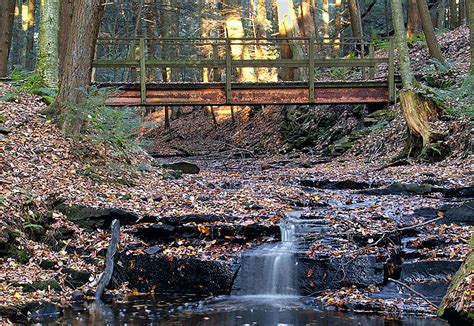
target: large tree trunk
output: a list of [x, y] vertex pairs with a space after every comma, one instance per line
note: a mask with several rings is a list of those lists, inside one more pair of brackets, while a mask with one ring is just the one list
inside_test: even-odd
[[307, 37], [315, 37], [316, 35], [316, 29], [315, 22], [312, 15], [311, 4], [311, 0], [301, 0], [299, 12], [299, 15], [301, 23], [301, 28], [302, 36]]
[[63, 70], [65, 57], [66, 56], [66, 52], [70, 30], [70, 28], [72, 21], [74, 6], [74, 0], [61, 0], [60, 7], [59, 33], [59, 75], [61, 75]]
[[439, 62], [444, 62], [444, 59], [442, 55], [438, 41], [435, 34], [434, 29], [429, 11], [428, 5], [426, 0], [417, 0], [418, 9], [421, 19], [424, 34], [426, 38], [427, 44], [431, 57], [436, 58]]
[[418, 9], [417, 0], [408, 0], [408, 12], [407, 17], [408, 15], [407, 24], [407, 36], [411, 36], [421, 31], [422, 27], [420, 19], [420, 14]]
[[25, 61], [24, 65], [26, 70], [34, 70], [34, 62], [35, 58], [34, 53], [34, 33], [36, 13], [36, 0], [28, 0], [28, 16], [26, 36], [25, 45]]
[[15, 6], [15, 0], [1, 0], [0, 3], [0, 77], [5, 77], [8, 73], [8, 59], [11, 45], [13, 26]]
[[408, 156], [414, 156], [420, 154], [432, 140], [434, 134], [430, 127], [430, 121], [437, 113], [437, 108], [431, 100], [423, 98], [415, 92], [413, 84], [414, 82], [414, 77], [411, 66], [405, 31], [402, 5], [401, 0], [391, 0], [392, 8], [393, 21], [395, 33], [395, 40], [397, 48], [400, 65], [400, 72], [402, 79], [403, 89], [400, 93], [400, 100], [403, 113], [407, 124], [409, 136], [404, 153]]
[[[64, 67], [60, 82], [59, 95], [57, 100], [62, 112], [68, 112], [70, 107], [82, 103], [85, 99], [84, 89], [88, 87], [91, 79], [92, 65], [99, 28], [104, 9], [104, 5], [105, 0], [75, 0], [74, 12], [69, 35], [66, 53], [64, 61]], [[81, 118], [77, 117], [66, 121], [63, 127], [66, 131], [73, 133], [79, 132], [83, 122]]]
[[59, 0], [41, 0], [41, 11], [39, 31], [39, 47], [36, 68], [37, 73], [43, 78], [45, 83], [48, 87], [57, 88], [58, 84], [58, 66], [59, 62], [58, 55], [58, 43], [59, 21]]
[[458, 27], [458, 18], [457, 5], [457, 1], [455, 0], [449, 0], [449, 24], [451, 29]]
[[471, 2], [469, 8], [469, 15], [470, 35], [470, 50], [471, 54], [470, 71], [471, 74], [474, 74], [474, 7], [471, 0]]
[[11, 47], [10, 52], [10, 66], [21, 66], [24, 61], [25, 37], [25, 33], [26, 29], [27, 28], [23, 29], [24, 25], [23, 22], [24, 14], [23, 10], [25, 9], [22, 5], [22, 3], [17, 1], [13, 26], [13, 38]]
[[[234, 1], [227, 1], [228, 7], [226, 11], [226, 25], [228, 36], [231, 40], [231, 47], [232, 58], [236, 60], [249, 60], [251, 59], [249, 50], [244, 41], [240, 40], [232, 41], [232, 39], [240, 39], [245, 37], [245, 33], [244, 28], [242, 21], [242, 12], [238, 8], [238, 4]], [[247, 82], [253, 82], [257, 81], [254, 68], [250, 67], [244, 67], [240, 69], [240, 81]]]
[[447, 0], [439, 0], [437, 5], [436, 18], [437, 21], [436, 24], [437, 29], [442, 29], [445, 27], [446, 17], [446, 6]]
[[335, 0], [335, 8], [336, 12], [335, 21], [335, 29], [334, 50], [334, 57], [339, 57], [340, 47], [341, 28], [342, 14], [341, 3], [342, 5], [342, 0]]
[[350, 16], [352, 33], [353, 37], [361, 39], [363, 36], [362, 22], [361, 18], [360, 7], [358, 1], [359, 0], [348, 0]]

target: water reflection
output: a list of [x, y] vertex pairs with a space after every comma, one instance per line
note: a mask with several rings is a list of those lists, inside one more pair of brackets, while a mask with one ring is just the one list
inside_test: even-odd
[[105, 304], [90, 303], [81, 305], [75, 305], [65, 310], [61, 318], [52, 323], [44, 323], [51, 325], [183, 325], [300, 325], [351, 325], [372, 326], [413, 325], [418, 326], [447, 325], [440, 320], [409, 318], [398, 320], [388, 319], [378, 315], [344, 313], [317, 309], [310, 298], [291, 296], [226, 296], [211, 298], [205, 298], [193, 296], [143, 296], [130, 298], [125, 302], [113, 302]]

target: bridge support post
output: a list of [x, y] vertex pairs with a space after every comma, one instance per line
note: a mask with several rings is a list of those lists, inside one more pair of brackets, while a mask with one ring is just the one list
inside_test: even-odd
[[310, 38], [309, 43], [309, 49], [308, 53], [309, 59], [309, 72], [308, 76], [309, 94], [309, 102], [311, 103], [315, 103], [315, 51], [314, 46], [315, 48], [315, 43], [314, 38]]
[[144, 38], [140, 38], [139, 42], [140, 60], [140, 89], [141, 105], [145, 105], [147, 101], [146, 98], [146, 56], [147, 58], [145, 40]]
[[231, 105], [232, 103], [232, 62], [231, 43], [229, 37], [226, 37], [226, 104]]
[[[369, 57], [370, 59], [374, 59], [375, 55], [375, 50], [374, 45], [375, 44], [371, 43], [369, 45]], [[372, 81], [375, 77], [375, 73], [376, 63], [369, 68], [369, 77]]]

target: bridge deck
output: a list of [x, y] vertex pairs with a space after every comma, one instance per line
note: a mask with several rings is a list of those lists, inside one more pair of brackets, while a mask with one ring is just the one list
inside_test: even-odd
[[99, 87], [115, 87], [119, 89], [108, 101], [107, 105], [116, 106], [171, 106], [194, 105], [237, 105], [308, 104], [325, 104], [346, 103], [350, 104], [377, 103], [389, 102], [389, 91], [387, 82], [379, 81], [363, 82], [315, 82], [315, 98], [311, 101], [307, 83], [302, 82], [254, 83], [232, 83], [232, 89], [231, 98], [226, 97], [226, 83], [161, 83], [147, 84], [146, 91], [146, 100], [143, 104], [140, 84], [100, 83], [96, 85]]

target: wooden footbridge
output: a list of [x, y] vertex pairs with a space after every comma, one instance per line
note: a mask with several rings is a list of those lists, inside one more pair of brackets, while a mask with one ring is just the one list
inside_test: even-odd
[[[307, 38], [238, 39], [230, 38], [198, 39], [99, 39], [94, 64], [93, 82], [100, 87], [116, 87], [107, 104], [114, 106], [260, 105], [285, 104], [387, 103], [395, 100], [395, 81], [393, 44], [390, 39], [384, 56], [380, 56], [374, 44], [361, 40], [341, 40], [337, 42]], [[285, 52], [294, 52], [291, 59], [283, 57]], [[265, 59], [256, 59], [258, 53], [265, 53]]]

